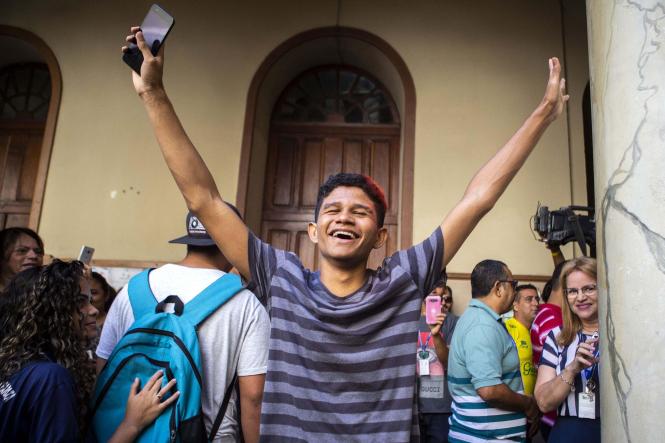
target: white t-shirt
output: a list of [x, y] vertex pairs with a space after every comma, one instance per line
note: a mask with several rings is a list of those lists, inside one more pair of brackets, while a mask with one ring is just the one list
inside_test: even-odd
[[[226, 390], [236, 370], [239, 377], [266, 373], [270, 327], [269, 318], [265, 309], [251, 291], [243, 290], [234, 296], [204, 322], [199, 329], [198, 333], [203, 374], [202, 407], [206, 429], [208, 433], [217, 414]], [[172, 264], [167, 264], [149, 273], [150, 288], [158, 302], [170, 295], [177, 295], [185, 304], [225, 273], [221, 270], [193, 268]], [[126, 285], [115, 299], [107, 315], [96, 352], [100, 358], [108, 359], [114, 348], [134, 321], [134, 318]], [[224, 419], [217, 433], [215, 441], [235, 439], [238, 434], [237, 408], [237, 396], [235, 391], [229, 402]]]

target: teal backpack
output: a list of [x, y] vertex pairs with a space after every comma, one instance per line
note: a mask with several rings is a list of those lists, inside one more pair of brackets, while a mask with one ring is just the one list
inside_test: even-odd
[[[141, 387], [158, 370], [164, 370], [163, 385], [173, 378], [177, 380], [176, 388], [180, 393], [179, 400], [167, 409], [149, 426], [144, 430], [136, 441], [143, 443], [183, 442], [182, 443], [211, 441], [220, 425], [236, 380], [235, 375], [227, 390], [209, 436], [205, 432], [201, 405], [202, 375], [197, 329], [200, 324], [243, 288], [240, 278], [232, 274], [224, 274], [185, 305], [176, 295], [171, 295], [158, 304], [150, 289], [148, 277], [150, 270], [145, 270], [131, 279], [128, 286], [128, 294], [135, 320], [130, 328], [116, 346], [98, 377], [92, 404], [92, 432], [99, 443], [108, 441], [124, 418], [126, 403], [131, 384], [137, 376], [141, 381]], [[170, 303], [174, 304], [174, 313], [163, 313], [165, 306]]]

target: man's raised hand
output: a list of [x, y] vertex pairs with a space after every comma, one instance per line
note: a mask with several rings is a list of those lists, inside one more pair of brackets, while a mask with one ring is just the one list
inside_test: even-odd
[[549, 59], [549, 67], [550, 71], [549, 78], [544, 97], [543, 98], [542, 103], [545, 108], [547, 113], [546, 120], [550, 123], [560, 116], [570, 96], [566, 94], [566, 82], [565, 78], [561, 78], [561, 66], [558, 58], [554, 57]]
[[[141, 66], [141, 75], [139, 76], [136, 72], [132, 71], [132, 77], [135, 90], [142, 98], [145, 94], [163, 90], [162, 75], [163, 77], [164, 45], [162, 44], [156, 56], [153, 56], [149, 47], [146, 42], [142, 31], [138, 25], [130, 28], [131, 34], [126, 37], [126, 42], [135, 42], [143, 57], [143, 62]], [[122, 46], [122, 53], [129, 51], [129, 46]]]

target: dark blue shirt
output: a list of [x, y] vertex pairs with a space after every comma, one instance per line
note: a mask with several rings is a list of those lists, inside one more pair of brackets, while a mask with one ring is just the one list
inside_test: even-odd
[[79, 442], [79, 433], [77, 421], [78, 410], [73, 379], [66, 368], [48, 361], [40, 361], [29, 364], [10, 377], [9, 381], [0, 383], [0, 442]]

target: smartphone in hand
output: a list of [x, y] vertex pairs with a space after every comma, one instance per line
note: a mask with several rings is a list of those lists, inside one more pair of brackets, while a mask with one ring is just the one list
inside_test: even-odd
[[[157, 55], [158, 51], [172, 28], [174, 24], [174, 18], [158, 5], [154, 3], [149, 10], [141, 25], [141, 30], [145, 38], [146, 42], [149, 46], [153, 55]], [[128, 51], [123, 54], [122, 59], [127, 64], [136, 72], [140, 75], [140, 71], [143, 60], [143, 56], [135, 42], [128, 43]]]
[[90, 265], [95, 249], [91, 247], [83, 245], [82, 247], [78, 257], [78, 260], [87, 265]]
[[426, 318], [426, 324], [436, 324], [437, 320], [436, 318], [441, 312], [441, 305], [442, 307], [441, 297], [437, 295], [430, 295], [425, 298]]

